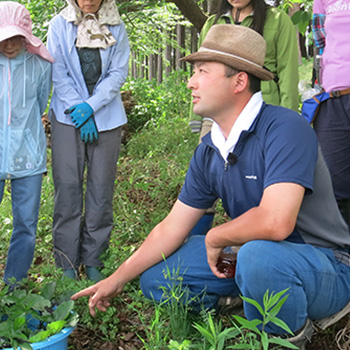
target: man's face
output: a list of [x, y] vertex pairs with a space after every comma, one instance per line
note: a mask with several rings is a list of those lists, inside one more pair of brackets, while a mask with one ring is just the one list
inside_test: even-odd
[[19, 54], [23, 47], [24, 43], [24, 38], [21, 36], [15, 36], [13, 37], [0, 42], [0, 52], [3, 53], [6, 57], [10, 58], [14, 58], [15, 57]]
[[187, 84], [188, 88], [192, 90], [193, 106], [194, 113], [203, 117], [209, 117], [214, 119], [230, 108], [233, 102], [232, 87], [232, 80], [234, 76], [228, 78], [226, 75], [225, 67], [222, 63], [214, 62], [203, 62], [197, 61], [194, 66], [194, 73]]

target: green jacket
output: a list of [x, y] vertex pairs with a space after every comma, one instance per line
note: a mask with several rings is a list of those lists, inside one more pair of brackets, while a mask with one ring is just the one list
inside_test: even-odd
[[[261, 81], [261, 88], [264, 101], [269, 104], [280, 105], [298, 111], [299, 102], [298, 81], [298, 64], [299, 55], [296, 31], [292, 22], [288, 15], [283, 11], [274, 7], [270, 7], [267, 11], [266, 19], [264, 27], [264, 38], [266, 41], [266, 54], [264, 64], [272, 73], [278, 76], [279, 80], [277, 84], [273, 81]], [[190, 121], [190, 125], [193, 132], [199, 132], [202, 118], [193, 113], [191, 104]], [[213, 24], [215, 19], [215, 15], [208, 18], [201, 31], [198, 45], [201, 45], [207, 33]], [[217, 24], [226, 24], [224, 17], [228, 17], [233, 25], [233, 19], [228, 14], [223, 16], [218, 20]], [[252, 16], [247, 16], [241, 24], [248, 27], [252, 21]]]

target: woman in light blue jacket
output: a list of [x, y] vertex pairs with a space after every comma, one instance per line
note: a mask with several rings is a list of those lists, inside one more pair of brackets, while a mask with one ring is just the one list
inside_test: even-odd
[[[92, 0], [88, 2], [81, 0], [67, 0], [68, 6], [50, 22], [48, 34], [48, 47], [55, 60], [53, 67], [53, 93], [50, 108], [50, 118], [52, 125], [52, 165], [55, 190], [53, 226], [53, 240], [56, 265], [64, 270], [64, 275], [70, 278], [77, 278], [78, 266], [85, 265], [88, 278], [97, 282], [102, 276], [98, 268], [103, 265], [99, 258], [102, 252], [107, 248], [113, 224], [112, 202], [117, 160], [121, 143], [121, 128], [127, 121], [120, 94], [120, 90], [128, 74], [129, 44], [124, 24], [121, 20], [114, 0]], [[87, 182], [84, 186], [84, 171]]]
[[13, 219], [13, 228], [4, 275], [4, 282], [14, 288], [27, 274], [33, 260], [40, 201], [42, 177], [46, 170], [46, 138], [42, 124], [41, 117], [46, 108], [51, 87], [51, 63], [53, 59], [41, 41], [32, 34], [32, 24], [29, 12], [24, 6], [16, 2], [4, 1], [0, 3], [0, 76], [0, 137], [0, 203], [2, 199], [5, 186], [5, 180], [11, 180], [11, 192]]

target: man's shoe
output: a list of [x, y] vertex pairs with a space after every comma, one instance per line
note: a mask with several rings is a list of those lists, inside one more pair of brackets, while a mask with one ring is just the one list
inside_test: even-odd
[[313, 324], [312, 320], [307, 319], [306, 322], [302, 328], [296, 332], [295, 331], [295, 336], [283, 338], [287, 340], [292, 344], [296, 346], [301, 350], [306, 350], [306, 343], [311, 342], [311, 338], [314, 331]]
[[334, 324], [349, 313], [350, 313], [350, 301], [345, 307], [335, 314], [329, 317], [324, 318], [319, 320], [314, 321], [314, 324], [319, 328], [323, 330]]
[[73, 269], [68, 269], [63, 271], [62, 279], [66, 278], [64, 277], [71, 279], [77, 279], [78, 276], [77, 275], [75, 270]]
[[238, 296], [236, 297], [224, 296], [226, 297], [220, 297], [216, 308], [218, 314], [223, 316], [227, 316], [236, 315], [243, 317], [245, 316], [244, 313], [243, 302], [242, 298]]

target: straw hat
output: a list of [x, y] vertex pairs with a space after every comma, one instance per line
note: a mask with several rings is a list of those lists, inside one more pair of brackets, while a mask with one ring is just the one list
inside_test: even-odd
[[28, 52], [39, 55], [46, 60], [53, 62], [54, 60], [40, 39], [36, 37], [32, 34], [32, 23], [29, 12], [26, 7], [16, 2], [12, 1], [0, 1], [0, 42], [15, 36], [23, 36], [25, 39], [25, 45], [28, 51]]
[[266, 44], [264, 38], [254, 30], [240, 25], [224, 24], [219, 24], [211, 27], [198, 51], [181, 59], [193, 63], [196, 61], [211, 61], [223, 63], [238, 70], [247, 72], [263, 80], [272, 80], [275, 75], [263, 67], [266, 50]]

